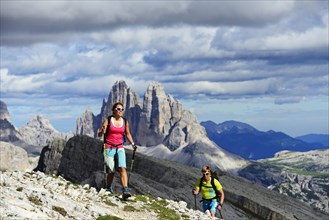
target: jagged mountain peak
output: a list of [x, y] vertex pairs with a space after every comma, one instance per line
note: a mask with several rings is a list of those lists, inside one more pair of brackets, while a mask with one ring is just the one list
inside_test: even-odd
[[6, 103], [0, 100], [0, 119], [3, 120], [8, 120], [6, 121], [11, 122], [10, 119], [9, 111], [8, 111]]
[[119, 80], [113, 85], [109, 93], [109, 95], [107, 101], [108, 102], [102, 103], [106, 105], [101, 108], [103, 109], [104, 107], [104, 112], [101, 112], [101, 114], [105, 114], [105, 116], [107, 116], [112, 113], [111, 109], [113, 104], [117, 102], [122, 102], [124, 105], [126, 109], [133, 108], [137, 105], [138, 106], [142, 105], [141, 104], [140, 99], [136, 92], [127, 85], [125, 81], [121, 80]]
[[42, 129], [48, 129], [55, 132], [58, 132], [52, 125], [49, 120], [45, 117], [41, 115], [36, 115], [28, 122], [26, 126], [31, 128]]
[[[146, 146], [145, 154], [169, 159], [200, 168], [204, 163], [208, 163], [223, 170], [236, 170], [248, 163], [241, 158], [228, 153], [209, 140], [204, 129], [198, 122], [194, 114], [188, 110], [184, 110], [182, 104], [172, 96], [166, 93], [162, 84], [154, 81], [149, 84], [144, 95], [142, 105], [136, 93], [126, 85], [125, 81], [117, 81], [113, 86], [109, 94], [108, 101], [103, 102], [100, 115], [96, 116], [93, 120], [82, 119], [78, 119], [80, 123], [77, 127], [77, 131], [82, 131], [82, 128], [89, 128], [94, 131], [101, 126], [101, 122], [112, 113], [111, 108], [114, 103], [118, 101], [122, 102], [125, 106], [125, 111], [124, 116], [128, 119], [132, 135], [135, 143], [142, 146]], [[93, 135], [95, 138], [95, 132], [89, 132], [85, 130], [79, 134]], [[169, 151], [166, 155], [155, 152], [157, 151], [161, 152], [162, 150]]]
[[162, 84], [160, 82], [156, 81], [152, 81], [149, 83], [149, 87], [155, 87], [164, 88]]
[[55, 129], [47, 118], [41, 115], [37, 115], [31, 119], [27, 124], [28, 125], [23, 126], [18, 129], [19, 134], [22, 136], [22, 140], [26, 143], [37, 147], [39, 147], [35, 149], [36, 152], [41, 151], [41, 147], [46, 146], [49, 142], [55, 138], [61, 138], [66, 140], [73, 136], [73, 133], [62, 133]]
[[17, 131], [14, 125], [11, 123], [8, 109], [6, 103], [0, 100], [0, 140], [2, 141], [6, 141], [13, 142], [18, 141], [21, 137], [19, 133]]

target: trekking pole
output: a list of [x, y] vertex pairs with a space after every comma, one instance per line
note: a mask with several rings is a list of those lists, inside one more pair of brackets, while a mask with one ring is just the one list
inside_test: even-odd
[[222, 215], [221, 210], [219, 210], [220, 218], [223, 220], [223, 216]]
[[195, 210], [197, 210], [196, 203], [196, 194], [194, 194], [195, 207]]
[[105, 158], [106, 154], [105, 149], [105, 143], [103, 146], [103, 164], [105, 176], [104, 180], [105, 178], [105, 189], [107, 186], [107, 176], [106, 167]]
[[130, 166], [130, 170], [128, 176], [128, 182], [130, 178], [130, 173], [132, 172], [134, 160], [135, 154], [137, 148], [138, 147], [134, 148], [133, 152], [132, 159]]

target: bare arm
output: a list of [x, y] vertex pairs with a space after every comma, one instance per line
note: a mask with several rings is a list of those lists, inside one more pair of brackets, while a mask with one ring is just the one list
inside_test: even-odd
[[222, 189], [218, 191], [218, 195], [220, 195], [220, 202], [219, 200], [220, 206], [219, 204], [217, 208], [218, 208], [220, 211], [224, 202], [224, 193], [223, 189]]
[[103, 122], [101, 127], [98, 132], [98, 137], [102, 137], [106, 131], [106, 129], [108, 125], [108, 121], [106, 118]]
[[132, 146], [135, 151], [136, 147], [131, 134], [130, 132], [129, 125], [128, 121], [126, 121], [126, 136], [128, 140]]

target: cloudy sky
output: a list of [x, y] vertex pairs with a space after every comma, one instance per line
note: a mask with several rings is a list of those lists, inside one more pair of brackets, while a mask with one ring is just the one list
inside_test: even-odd
[[250, 1], [246, 0], [236, 1], [86, 1], [31, 1], [1, 0], [1, 100], [6, 103], [10, 112], [12, 121], [16, 127], [24, 126], [33, 116], [40, 114], [48, 118], [55, 128], [61, 131], [75, 131], [76, 119], [82, 115], [86, 108], [91, 108], [95, 115], [99, 113], [103, 97], [107, 98], [110, 89], [117, 80], [123, 80], [143, 98], [144, 92], [151, 81], [159, 81], [164, 87], [166, 92], [182, 102], [184, 108], [194, 112], [199, 121], [211, 120], [218, 123], [228, 120], [235, 120], [247, 123], [262, 131], [275, 130], [294, 136], [312, 133], [329, 134], [328, 104], [329, 80], [328, 67], [328, 1], [300, 1], [286, 0]]

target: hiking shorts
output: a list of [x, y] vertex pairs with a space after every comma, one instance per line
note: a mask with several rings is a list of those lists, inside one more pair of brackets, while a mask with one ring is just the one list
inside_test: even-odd
[[218, 205], [218, 203], [217, 199], [212, 199], [214, 200], [204, 200], [202, 206], [203, 204], [203, 212], [206, 212], [208, 209], [215, 214], [216, 214], [216, 210]]
[[115, 166], [115, 162], [116, 162], [114, 158], [117, 151], [117, 159], [118, 159], [117, 163], [118, 167], [126, 168], [126, 160], [125, 149], [123, 148], [107, 148], [105, 153], [104, 156], [105, 157], [104, 160], [107, 167], [107, 169], [106, 169], [108, 173], [110, 172], [114, 172], [116, 171]]

